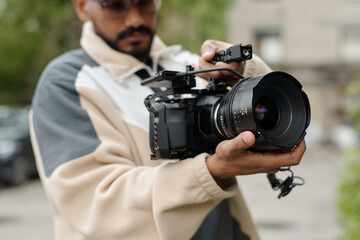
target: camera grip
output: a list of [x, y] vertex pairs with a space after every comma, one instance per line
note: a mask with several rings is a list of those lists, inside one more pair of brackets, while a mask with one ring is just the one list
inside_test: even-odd
[[216, 52], [214, 57], [210, 62], [210, 63], [215, 64], [220, 61], [227, 63], [234, 62], [240, 62], [244, 61], [249, 60], [252, 58], [252, 46], [251, 44], [245, 45], [239, 44], [230, 47], [226, 49], [222, 50]]

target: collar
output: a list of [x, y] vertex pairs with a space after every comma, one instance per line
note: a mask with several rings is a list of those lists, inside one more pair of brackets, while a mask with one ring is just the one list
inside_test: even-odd
[[[151, 74], [152, 69], [148, 66], [142, 62], [128, 54], [122, 53], [113, 49], [100, 37], [95, 33], [92, 22], [89, 21], [84, 23], [83, 28], [82, 35], [80, 41], [81, 46], [85, 51], [91, 57], [102, 66], [109, 70], [113, 76], [128, 76], [140, 69], [147, 69]], [[154, 38], [150, 53], [154, 66], [157, 66], [160, 60], [161, 56], [166, 55], [180, 51], [181, 47], [177, 45], [169, 47], [165, 45], [157, 35]], [[156, 67], [152, 68], [156, 70]]]

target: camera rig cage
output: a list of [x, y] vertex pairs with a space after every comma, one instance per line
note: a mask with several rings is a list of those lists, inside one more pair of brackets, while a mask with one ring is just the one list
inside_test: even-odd
[[[173, 159], [183, 159], [189, 157], [193, 157], [199, 153], [190, 149], [188, 149], [184, 146], [194, 145], [203, 150], [202, 152], [214, 153], [215, 148], [220, 139], [225, 140], [215, 134], [211, 133], [207, 136], [209, 143], [205, 146], [197, 146], [197, 140], [189, 143], [189, 139], [182, 136], [181, 132], [186, 132], [186, 123], [176, 125], [175, 130], [171, 131], [168, 129], [172, 129], [170, 125], [166, 124], [167, 119], [175, 116], [175, 118], [184, 119], [184, 112], [179, 111], [175, 111], [169, 114], [171, 108], [178, 109], [184, 107], [180, 105], [189, 105], [187, 101], [182, 101], [185, 95], [200, 97], [205, 96], [209, 98], [213, 95], [219, 95], [223, 96], [229, 91], [225, 82], [213, 79], [209, 79], [208, 85], [203, 89], [193, 89], [196, 85], [196, 74], [215, 71], [229, 71], [243, 81], [244, 77], [239, 73], [229, 68], [214, 68], [195, 71], [191, 66], [186, 66], [186, 72], [179, 71], [163, 70], [159, 72], [154, 76], [143, 80], [141, 85], [153, 88], [167, 89], [163, 91], [157, 91], [153, 94], [148, 96], [144, 101], [145, 105], [150, 113], [150, 143], [152, 152], [151, 159], [158, 159], [164, 158]], [[215, 56], [210, 62], [214, 64], [219, 61], [226, 62], [239, 62], [252, 59], [252, 46], [238, 44], [227, 49], [216, 52]], [[304, 180], [294, 175], [290, 168], [282, 168], [281, 171], [289, 171], [291, 174], [284, 180], [278, 179], [275, 174], [266, 174], [271, 185], [274, 190], [280, 190], [279, 198], [286, 196], [295, 186], [304, 184]], [[306, 127], [309, 123], [310, 114], [307, 120]], [[306, 106], [307, 110], [309, 111], [309, 106]], [[298, 178], [298, 182], [293, 180]], [[176, 149], [176, 151], [171, 150]]]

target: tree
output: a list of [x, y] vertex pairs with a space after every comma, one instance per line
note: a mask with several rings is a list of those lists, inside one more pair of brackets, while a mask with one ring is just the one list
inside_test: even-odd
[[[81, 32], [81, 22], [76, 18], [74, 9], [70, 0], [0, 0], [0, 95], [0, 104], [29, 104], [41, 72], [47, 63], [56, 56], [68, 50], [79, 47], [79, 39]], [[232, 0], [197, 1], [189, 0], [165, 0], [159, 14], [159, 34], [167, 44], [182, 44], [184, 48], [198, 53], [202, 42], [207, 38], [224, 39], [226, 25], [225, 16], [227, 7]]]
[[[347, 162], [347, 166], [344, 172], [340, 183], [338, 201], [341, 215], [344, 225], [344, 232], [340, 239], [352, 240], [355, 239], [360, 239], [360, 168], [360, 149], [353, 149], [348, 151], [346, 156]], [[347, 88], [347, 93], [350, 99], [353, 103], [347, 113], [349, 117], [352, 121], [357, 132], [360, 134], [360, 75], [355, 75]]]
[[227, 17], [226, 16], [228, 8], [233, 0], [194, 1], [192, 0], [166, 0], [160, 10], [159, 19], [159, 35], [169, 44], [181, 44], [186, 49], [199, 54], [200, 46], [204, 40], [209, 39], [225, 40], [225, 36], [227, 23], [226, 21]]
[[80, 25], [74, 17], [74, 12], [71, 5], [71, 1], [65, 0], [54, 0], [50, 1], [42, 0], [0, 0], [0, 26], [0, 79], [0, 104], [28, 104], [31, 99], [35, 85], [41, 72], [45, 65], [50, 59], [64, 51], [78, 45], [78, 29]]

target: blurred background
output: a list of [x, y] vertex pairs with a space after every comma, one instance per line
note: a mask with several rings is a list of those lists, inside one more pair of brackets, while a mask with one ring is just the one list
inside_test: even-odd
[[[360, 110], [360, 0], [220, 0], [204, 1], [182, 0], [164, 0], [158, 19], [158, 33], [167, 44], [181, 44], [183, 48], [198, 53], [203, 41], [210, 38], [236, 43], [252, 44], [255, 53], [260, 56], [275, 70], [285, 71], [296, 77], [301, 83], [309, 98], [312, 110], [312, 117], [306, 138], [308, 149], [301, 164], [293, 169], [295, 174], [305, 178], [307, 184], [295, 188], [291, 194], [285, 198], [277, 200], [277, 192], [272, 191], [264, 175], [259, 175], [239, 177], [239, 181], [262, 239], [320, 239], [360, 239], [360, 154], [359, 150]], [[27, 115], [37, 81], [45, 65], [54, 57], [68, 50], [79, 47], [81, 24], [76, 18], [71, 2], [67, 0], [0, 0], [0, 228], [0, 239], [52, 239], [51, 211], [37, 176], [28, 134]]]

